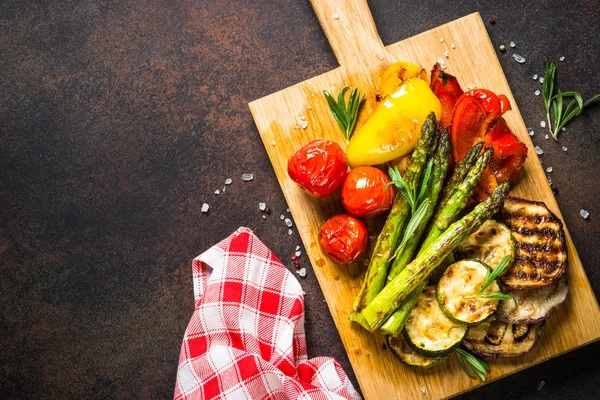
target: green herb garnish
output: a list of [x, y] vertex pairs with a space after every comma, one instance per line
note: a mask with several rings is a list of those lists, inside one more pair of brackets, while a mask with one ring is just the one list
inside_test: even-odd
[[511, 256], [507, 255], [502, 258], [500, 262], [492, 272], [488, 269], [483, 285], [480, 289], [475, 295], [466, 296], [464, 297], [469, 299], [474, 298], [498, 299], [502, 300], [511, 299], [516, 302], [516, 301], [512, 295], [501, 293], [492, 293], [484, 294], [484, 291], [497, 279], [501, 276], [509, 269], [511, 265], [509, 263], [510, 257]]
[[323, 92], [329, 105], [331, 111], [334, 117], [344, 134], [347, 141], [349, 141], [357, 121], [359, 109], [366, 95], [360, 93], [356, 87], [351, 92], [348, 99], [348, 103], [346, 106], [344, 99], [345, 92], [349, 90], [348, 85], [339, 92], [337, 102], [326, 89]]
[[[585, 101], [582, 96], [578, 93], [574, 91], [569, 91], [563, 92], [559, 90], [554, 95], [554, 85], [556, 70], [556, 65], [545, 60], [545, 68], [544, 79], [542, 89], [542, 94], [549, 130], [554, 140], [558, 140], [558, 134], [564, 126], [570, 122], [574, 118], [582, 113], [584, 108], [600, 100], [600, 93]], [[554, 115], [554, 128], [552, 127], [551, 116], [551, 109]], [[564, 100], [571, 99], [566, 108], [564, 108]]]
[[463, 369], [470, 377], [474, 377], [477, 375], [482, 381], [486, 381], [486, 377], [485, 374], [490, 371], [489, 365], [485, 362], [467, 351], [461, 348], [457, 348], [455, 352], [459, 363]]
[[403, 178], [397, 167], [389, 168], [388, 173], [391, 179], [391, 182], [387, 184], [386, 189], [393, 184], [396, 187], [406, 200], [410, 207], [412, 212], [416, 214], [416, 209], [420, 207], [426, 196], [429, 190], [430, 183], [433, 166], [433, 159], [431, 159], [428, 164], [424, 173], [423, 179], [421, 183], [419, 193], [417, 193], [417, 182], [413, 182], [410, 186]]

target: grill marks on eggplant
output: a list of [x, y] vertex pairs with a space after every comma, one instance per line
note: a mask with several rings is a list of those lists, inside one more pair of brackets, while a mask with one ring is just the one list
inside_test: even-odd
[[513, 324], [501, 322], [493, 318], [485, 322], [471, 327], [464, 342], [465, 347], [475, 354], [484, 357], [514, 357], [522, 355], [532, 349], [541, 333], [543, 326], [543, 322], [535, 324]]
[[504, 208], [498, 213], [498, 219], [509, 227], [517, 243], [516, 257], [513, 266], [501, 279], [502, 284], [514, 289], [536, 289], [546, 287], [557, 283], [565, 273], [567, 266], [567, 250], [562, 222], [541, 202], [537, 202], [515, 197], [508, 197], [504, 204]]

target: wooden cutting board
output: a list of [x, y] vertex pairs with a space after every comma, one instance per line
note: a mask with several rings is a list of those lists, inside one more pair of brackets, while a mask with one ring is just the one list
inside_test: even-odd
[[[528, 146], [529, 155], [512, 194], [545, 202], [552, 211], [562, 218], [517, 106], [479, 14], [475, 13], [389, 46], [384, 46], [378, 35], [366, 1], [310, 0], [340, 65], [336, 69], [250, 103], [249, 106], [296, 224], [363, 393], [367, 399], [395, 398], [402, 399], [451, 397], [483, 384], [467, 376], [453, 358], [437, 369], [423, 372], [410, 369], [396, 360], [390, 351], [384, 349], [384, 339], [380, 334], [372, 335], [347, 319], [361, 284], [365, 266], [361, 263], [346, 266], [333, 263], [319, 248], [317, 236], [322, 222], [332, 215], [343, 211], [337, 194], [327, 199], [314, 199], [305, 194], [287, 175], [287, 161], [297, 148], [313, 139], [331, 139], [345, 146], [344, 137], [330, 113], [322, 92], [324, 88], [335, 94], [344, 86], [358, 87], [367, 96], [360, 115], [359, 124], [363, 122], [373, 109], [381, 74], [392, 62], [403, 60], [419, 64], [428, 69], [440, 58], [445, 60], [448, 72], [458, 77], [463, 89], [472, 85], [508, 95], [513, 109], [504, 115], [512, 131]], [[548, 319], [541, 340], [531, 352], [519, 358], [490, 361], [489, 382], [600, 339], [600, 310], [568, 231], [566, 235], [569, 255], [568, 273], [571, 290], [567, 301]], [[306, 326], [310, 330], [319, 330], [314, 326]]]

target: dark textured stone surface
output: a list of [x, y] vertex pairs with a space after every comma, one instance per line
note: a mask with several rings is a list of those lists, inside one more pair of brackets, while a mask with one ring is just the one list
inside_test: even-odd
[[[3, 398], [168, 398], [172, 395], [181, 338], [193, 309], [190, 259], [242, 225], [250, 227], [285, 263], [299, 241], [277, 218], [287, 207], [248, 109], [247, 102], [334, 68], [337, 63], [307, 1], [244, 1], [74, 0], [70, 1], [3, 1], [0, 5], [0, 200], [0, 302], [3, 308], [0, 323], [0, 392]], [[543, 57], [567, 59], [558, 65], [560, 88], [577, 89], [588, 97], [599, 89], [597, 74], [599, 44], [600, 6], [597, 1], [575, 1], [566, 6], [560, 1], [474, 1], [451, 7], [448, 2], [428, 0], [409, 6], [396, 1], [377, 0], [370, 3], [381, 37], [389, 44], [474, 11], [480, 11], [494, 45], [508, 45], [500, 59], [526, 123], [537, 131], [533, 141], [544, 149], [543, 165], [553, 166], [552, 179], [559, 191], [557, 198], [597, 297], [600, 293], [600, 278], [597, 239], [600, 235], [599, 134], [600, 106], [589, 110], [561, 135], [559, 144], [544, 139], [538, 122], [544, 117], [541, 99], [532, 93], [541, 86], [531, 78], [543, 71]], [[461, 398], [594, 399], [600, 389], [599, 342], [466, 394]], [[354, 380], [345, 352], [310, 267], [305, 280], [309, 356], [330, 355], [337, 357]], [[521, 65], [511, 59], [510, 40], [528, 61]], [[256, 204], [264, 200], [274, 212], [264, 221]], [[228, 176], [234, 180], [222, 195], [214, 195]], [[241, 173], [255, 173], [253, 182], [241, 182]], [[199, 212], [203, 201], [212, 204], [207, 216]], [[591, 211], [587, 222], [578, 215], [580, 207]], [[547, 381], [542, 391], [536, 391], [540, 380]]]

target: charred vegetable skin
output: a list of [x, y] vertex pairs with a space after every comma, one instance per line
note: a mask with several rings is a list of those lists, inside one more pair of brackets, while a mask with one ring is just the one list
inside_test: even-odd
[[468, 214], [453, 224], [436, 240], [419, 255], [363, 309], [362, 314], [372, 331], [378, 329], [401, 304], [403, 299], [423, 281], [460, 243], [500, 209], [510, 190], [510, 185], [507, 181], [496, 188], [488, 199], [478, 205]]
[[464, 342], [465, 347], [475, 354], [485, 358], [516, 357], [526, 353], [531, 350], [541, 334], [544, 322], [530, 325], [524, 324], [510, 324], [491, 318], [489, 320], [474, 326], [469, 331]]
[[557, 217], [543, 203], [510, 196], [506, 201], [502, 210], [496, 218], [508, 226], [516, 241], [516, 255], [514, 265], [501, 279], [502, 284], [513, 289], [538, 289], [556, 284], [565, 274], [568, 260], [565, 236], [561, 220]]
[[[410, 208], [403, 196], [399, 192], [396, 196], [383, 228], [377, 239], [361, 289], [354, 303], [354, 312], [349, 318], [355, 322], [365, 323], [360, 314], [365, 307], [374, 299], [385, 285], [390, 263], [390, 259], [394, 253], [400, 236], [407, 221]], [[420, 180], [426, 161], [434, 140], [437, 125], [434, 113], [428, 116], [424, 124], [415, 150], [405, 176], [407, 183]]]
[[440, 128], [443, 130], [451, 127], [452, 117], [455, 105], [459, 97], [464, 93], [455, 77], [443, 71], [438, 63], [436, 63], [431, 73], [431, 88], [433, 92], [440, 101], [441, 107]]

